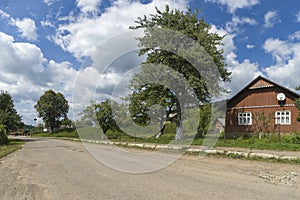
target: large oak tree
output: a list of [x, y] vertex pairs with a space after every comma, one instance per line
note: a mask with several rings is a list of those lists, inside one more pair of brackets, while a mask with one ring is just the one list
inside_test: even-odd
[[67, 115], [69, 108], [68, 102], [63, 95], [64, 94], [54, 92], [53, 90], [48, 90], [43, 94], [34, 106], [37, 111], [39, 115], [43, 120], [46, 126], [50, 126], [51, 132], [53, 132], [55, 128], [59, 127], [61, 123], [61, 120], [67, 117]]
[[[224, 90], [219, 82], [230, 81], [230, 72], [227, 71], [223, 56], [222, 41], [223, 37], [211, 31], [211, 27], [202, 19], [198, 18], [198, 12], [192, 12], [191, 10], [184, 12], [177, 9], [171, 11], [167, 5], [165, 11], [157, 9], [155, 14], [141, 18], [136, 21], [137, 25], [129, 28], [134, 29], [140, 29], [144, 30], [145, 36], [138, 38], [141, 48], [140, 55], [147, 55], [146, 61], [142, 67], [151, 67], [151, 64], [160, 64], [170, 67], [183, 75], [196, 94], [199, 106], [210, 102], [213, 94], [218, 94]], [[181, 139], [183, 136], [182, 127], [182, 113], [178, 112], [176, 123], [177, 127], [176, 134], [176, 139]], [[179, 102], [185, 102], [184, 96], [179, 95], [184, 92], [177, 92], [173, 91]], [[183, 111], [185, 105], [178, 105], [177, 111]], [[143, 86], [135, 83], [134, 89], [137, 90]]]

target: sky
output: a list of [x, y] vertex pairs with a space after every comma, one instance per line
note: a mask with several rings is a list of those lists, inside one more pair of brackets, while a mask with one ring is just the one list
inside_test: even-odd
[[[300, 56], [300, 5], [298, 0], [275, 1], [271, 0], [142, 0], [18, 0], [0, 0], [0, 90], [6, 91], [12, 96], [17, 110], [25, 123], [34, 125], [34, 120], [37, 116], [34, 105], [42, 94], [49, 89], [63, 93], [70, 105], [69, 115], [71, 119], [81, 110], [83, 106], [95, 96], [95, 90], [100, 98], [108, 97], [114, 85], [124, 79], [126, 65], [138, 65], [138, 59], [132, 58], [131, 52], [127, 53], [126, 59], [121, 56], [113, 62], [115, 67], [111, 70], [104, 73], [90, 66], [91, 59], [97, 59], [107, 53], [104, 47], [117, 41], [125, 42], [117, 37], [127, 32], [129, 27], [135, 25], [136, 18], [155, 13], [155, 6], [162, 11], [167, 3], [172, 9], [188, 10], [198, 8], [200, 12], [199, 16], [212, 27], [212, 31], [224, 36], [223, 42], [224, 56], [227, 68], [232, 73], [231, 82], [225, 84], [225, 88], [230, 92], [229, 97], [235, 94], [257, 76], [262, 75], [292, 90], [300, 84], [299, 78]], [[97, 81], [100, 76], [103, 84], [99, 87]], [[114, 44], [119, 47], [128, 45], [125, 43], [121, 45]], [[79, 104], [78, 98], [85, 100]], [[92, 54], [97, 50], [98, 54]]]

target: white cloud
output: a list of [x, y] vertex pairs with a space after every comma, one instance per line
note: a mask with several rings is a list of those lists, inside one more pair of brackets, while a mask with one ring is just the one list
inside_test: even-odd
[[255, 45], [247, 44], [246, 47], [247, 49], [251, 49], [255, 48]]
[[[266, 40], [266, 41], [263, 47], [266, 51], [276, 58], [276, 64], [275, 64], [264, 69], [267, 75], [272, 79], [292, 89], [299, 85], [299, 81], [300, 73], [299, 69], [300, 63], [300, 42], [296, 43], [290, 39], [286, 40], [282, 40], [270, 38]], [[299, 35], [297, 32], [291, 35]]]
[[44, 0], [44, 3], [48, 5], [49, 6], [50, 6], [56, 2], [57, 1], [59, 0]]
[[32, 119], [38, 116], [33, 106], [41, 95], [48, 89], [53, 89], [56, 91], [62, 92], [71, 103], [72, 92], [73, 84], [76, 72], [68, 62], [57, 63], [51, 60], [47, 61], [39, 48], [35, 44], [15, 42], [13, 37], [4, 33], [0, 32], [0, 77], [0, 90], [8, 91], [14, 99], [17, 111], [24, 117], [24, 122], [33, 124]]
[[130, 0], [118, 0], [114, 1], [112, 6], [106, 9], [106, 12], [100, 16], [96, 16], [92, 18], [84, 15], [79, 17], [74, 21], [69, 22], [64, 25], [59, 26], [56, 35], [53, 39], [55, 43], [59, 45], [64, 50], [72, 53], [75, 57], [79, 59], [83, 57], [88, 55], [95, 47], [103, 42], [108, 39], [121, 33], [125, 32], [129, 30], [129, 26], [135, 25], [134, 21], [138, 18], [151, 13], [155, 13], [155, 6], [162, 10], [164, 9], [166, 4], [169, 4], [171, 8], [180, 8], [181, 10], [185, 10], [188, 4], [188, 1], [181, 1], [165, 0], [167, 1], [154, 0], [150, 3], [145, 5], [135, 1], [133, 2]]
[[296, 31], [296, 32], [290, 35], [289, 34], [289, 39], [292, 40], [300, 40], [300, 31]]
[[6, 12], [0, 9], [0, 17], [3, 18], [10, 18], [10, 15]]
[[231, 21], [229, 21], [226, 25], [226, 31], [231, 32], [229, 33], [235, 32], [239, 32], [241, 31], [239, 27], [241, 25], [247, 24], [250, 25], [255, 25], [257, 24], [256, 20], [248, 17], [241, 18], [236, 16], [233, 16]]
[[234, 41], [235, 34], [231, 34], [227, 31], [223, 29], [218, 29], [214, 26], [212, 26], [212, 32], [216, 32], [221, 36], [225, 36], [223, 40], [224, 48], [223, 46], [224, 51], [223, 55], [225, 59], [225, 63], [227, 64], [228, 71], [232, 72], [231, 77], [232, 79], [230, 83], [225, 83], [225, 88], [231, 91], [230, 95], [228, 96], [233, 96], [247, 84], [251, 81], [256, 77], [262, 73], [259, 70], [258, 65], [257, 63], [253, 63], [248, 59], [246, 59], [241, 62], [237, 59], [237, 56], [235, 52], [236, 48]]
[[20, 32], [22, 37], [27, 39], [30, 40], [37, 40], [38, 35], [37, 35], [36, 31], [36, 27], [35, 23], [32, 19], [28, 18], [24, 18], [22, 19], [16, 18], [18, 19], [11, 19], [11, 24], [17, 27], [19, 32]]
[[300, 22], [300, 9], [296, 15], [296, 22]]
[[51, 21], [46, 20], [44, 21], [39, 22], [41, 23], [41, 26], [46, 27], [50, 27], [55, 28], [55, 27], [51, 22]]
[[293, 52], [291, 48], [289, 43], [286, 42], [279, 39], [268, 38], [265, 42], [263, 46], [263, 49], [268, 53], [270, 53], [277, 62], [278, 63], [282, 63], [288, 60], [291, 56]]
[[264, 27], [269, 28], [273, 27], [275, 23], [279, 22], [278, 18], [277, 20], [278, 15], [277, 11], [268, 11], [264, 16]]
[[217, 3], [222, 5], [226, 5], [228, 7], [228, 11], [231, 13], [236, 13], [234, 12], [238, 9], [246, 8], [259, 4], [259, 0], [205, 0], [206, 2], [210, 2]]
[[81, 11], [81, 12], [86, 13], [93, 13], [98, 11], [98, 6], [101, 4], [102, 0], [76, 0], [77, 7], [79, 7]]

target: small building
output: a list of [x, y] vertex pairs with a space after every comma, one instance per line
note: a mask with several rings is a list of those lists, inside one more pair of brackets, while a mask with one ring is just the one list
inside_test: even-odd
[[257, 133], [276, 133], [274, 132], [288, 133], [300, 131], [300, 123], [298, 120], [299, 111], [294, 104], [295, 99], [299, 98], [298, 94], [262, 76], [259, 76], [251, 82], [233, 97], [227, 101], [226, 122], [225, 131], [226, 135], [234, 134]]
[[212, 127], [212, 133], [217, 134], [222, 133], [220, 132], [224, 132], [225, 126], [225, 118], [219, 118], [215, 119], [215, 120], [212, 125], [213, 129]]

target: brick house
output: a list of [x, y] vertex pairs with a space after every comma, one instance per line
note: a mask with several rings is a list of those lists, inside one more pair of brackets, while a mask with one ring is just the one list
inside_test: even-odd
[[294, 100], [300, 96], [298, 94], [262, 76], [259, 76], [251, 82], [233, 97], [227, 101], [226, 122], [225, 131], [226, 135], [235, 134], [256, 133], [260, 132], [267, 133], [276, 133], [274, 132], [288, 133], [300, 131], [300, 122], [297, 120], [299, 112], [294, 104]]

